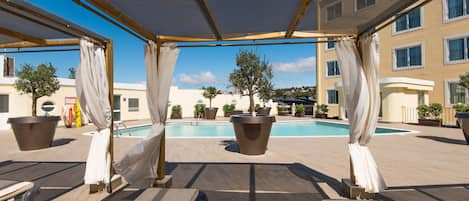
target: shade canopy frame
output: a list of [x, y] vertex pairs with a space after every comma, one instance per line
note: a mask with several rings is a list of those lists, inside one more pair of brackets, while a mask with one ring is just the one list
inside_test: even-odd
[[[143, 41], [178, 42], [213, 42], [221, 45], [208, 44], [207, 46], [223, 46], [220, 42], [237, 41], [246, 41], [304, 39], [318, 39], [345, 37], [357, 37], [366, 33], [373, 33], [388, 25], [389, 21], [395, 21], [405, 9], [412, 10], [432, 0], [376, 0], [377, 4], [359, 11], [354, 5], [353, 11], [345, 10], [351, 1], [311, 0], [298, 0], [285, 2], [281, 0], [268, 1], [275, 5], [292, 5], [287, 8], [289, 15], [281, 21], [290, 22], [281, 29], [273, 29], [267, 32], [251, 32], [247, 31], [242, 33], [227, 33], [224, 22], [233, 22], [225, 19], [218, 9], [223, 11], [223, 4], [210, 0], [194, 0], [191, 5], [178, 5], [178, 3], [169, 3], [161, 1], [143, 1], [138, 3], [115, 0], [72, 0], [76, 3]], [[190, 8], [193, 15], [200, 15], [200, 23], [206, 25], [211, 32], [204, 35], [198, 34], [192, 34], [181, 35], [179, 31], [174, 34], [155, 33], [154, 28], [144, 21], [151, 21], [165, 23], [170, 27], [165, 30], [178, 27], [171, 24], [171, 20], [162, 22], [156, 17], [149, 18], [143, 21], [141, 16], [153, 16], [149, 14], [138, 14], [146, 12], [151, 5], [153, 9], [152, 12], [158, 12], [158, 7], [167, 8], [177, 8], [186, 9]], [[340, 19], [335, 19], [328, 23], [325, 14], [328, 6], [337, 2], [343, 3], [343, 13]], [[331, 26], [335, 23], [343, 25], [347, 18], [352, 16], [362, 23], [356, 25], [354, 31], [337, 29]], [[251, 6], [256, 6], [256, 2], [250, 4], [243, 1], [237, 1], [245, 4], [237, 6], [247, 9]], [[171, 19], [173, 13], [178, 10], [171, 10], [164, 13], [165, 19]], [[305, 23], [314, 23], [306, 29]], [[368, 16], [375, 16], [368, 20], [363, 18]], [[201, 47], [204, 45], [194, 45], [194, 47]], [[180, 47], [190, 47], [188, 44]], [[263, 0], [258, 0], [257, 2], [264, 2]], [[189, 29], [183, 29], [186, 33]], [[379, 10], [382, 13], [376, 14]]]

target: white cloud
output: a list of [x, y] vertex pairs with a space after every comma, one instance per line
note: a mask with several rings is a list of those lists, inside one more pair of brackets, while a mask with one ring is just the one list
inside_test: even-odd
[[305, 58], [301, 58], [293, 62], [281, 62], [273, 63], [273, 70], [277, 72], [301, 72], [314, 71], [316, 66], [316, 58], [314, 57], [309, 57]]
[[187, 84], [197, 85], [198, 84], [203, 84], [216, 83], [217, 81], [216, 76], [212, 73], [209, 71], [205, 72], [202, 72], [194, 74], [189, 74], [183, 73], [178, 75], [178, 80], [180, 83]]

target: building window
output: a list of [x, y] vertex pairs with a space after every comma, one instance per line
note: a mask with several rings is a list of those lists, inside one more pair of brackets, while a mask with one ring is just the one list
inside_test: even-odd
[[396, 48], [394, 53], [395, 55], [394, 61], [395, 59], [395, 65], [394, 65], [396, 69], [401, 69], [410, 68], [421, 67], [422, 65], [422, 48], [423, 47], [420, 45], [408, 47], [402, 48]]
[[469, 0], [445, 0], [446, 6], [446, 12], [447, 16], [446, 16], [449, 20], [469, 15]]
[[447, 103], [451, 105], [460, 103], [464, 104], [468, 103], [467, 98], [467, 91], [464, 87], [460, 86], [458, 81], [455, 81], [451, 82], [447, 82]]
[[0, 97], [0, 113], [8, 113], [9, 111], [9, 95], [3, 94], [1, 94]]
[[[326, 50], [331, 50], [335, 48], [335, 42], [327, 42], [326, 46]], [[328, 41], [333, 41], [336, 39], [334, 38], [327, 38]]]
[[356, 0], [356, 9], [357, 11], [373, 5], [375, 4], [375, 0]]
[[418, 105], [422, 105], [425, 104], [425, 93], [423, 91], [419, 91], [418, 94]]
[[338, 2], [328, 6], [326, 9], [326, 17], [327, 21], [329, 21], [333, 20], [342, 16], [342, 2], [340, 1]]
[[447, 51], [446, 60], [449, 62], [468, 61], [469, 59], [469, 37], [462, 37], [458, 38], [446, 39], [446, 53]]
[[421, 9], [419, 8], [415, 10], [404, 16], [403, 16], [396, 21], [395, 24], [395, 32], [400, 32], [408, 30], [412, 30], [421, 27]]
[[327, 66], [327, 77], [331, 77], [340, 76], [341, 74], [340, 75], [340, 70], [337, 60], [333, 60], [335, 61], [330, 61], [326, 62]]
[[327, 103], [330, 104], [337, 104], [339, 103], [338, 98], [339, 98], [338, 95], [338, 90], [332, 89], [328, 90], [327, 91]]
[[128, 101], [128, 108], [129, 112], [139, 111], [139, 99], [137, 98], [129, 98]]

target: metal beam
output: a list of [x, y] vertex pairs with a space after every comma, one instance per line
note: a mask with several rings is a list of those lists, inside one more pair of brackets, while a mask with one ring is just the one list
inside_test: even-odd
[[198, 0], [198, 4], [201, 10], [213, 33], [216, 37], [217, 40], [220, 41], [222, 40], [222, 36], [220, 32], [214, 17], [212, 14], [208, 4], [208, 1], [206, 0]]
[[18, 50], [4, 51], [0, 51], [0, 54], [9, 54], [26, 53], [35, 53], [52, 52], [61, 52], [76, 51], [80, 51], [80, 48], [68, 48], [66, 49], [47, 49], [29, 50]]
[[305, 14], [310, 6], [312, 2], [312, 0], [302, 0], [295, 13], [296, 13], [290, 24], [288, 29], [285, 35], [285, 38], [289, 38], [292, 36], [296, 29], [299, 24], [303, 18]]
[[112, 24], [118, 27], [137, 38], [144, 42], [148, 42], [148, 39], [135, 32], [131, 29], [121, 24], [115, 20], [115, 19], [105, 15], [94, 8], [93, 8], [87, 4], [82, 2], [81, 0], [73, 0], [75, 3], [91, 12], [95, 14]]
[[254, 43], [237, 43], [239, 44], [233, 43], [229, 44], [225, 43], [221, 44], [205, 44], [185, 45], [177, 45], [178, 48], [191, 48], [210, 47], [230, 47], [249, 46], [258, 46], [277, 45], [291, 45], [310, 44], [326, 43], [331, 42], [339, 42], [336, 40], [316, 40], [314, 41], [308, 41], [288, 42], [274, 42]]
[[45, 40], [31, 35], [22, 33], [12, 30], [5, 28], [0, 27], [0, 34], [5, 35], [9, 37], [15, 38], [30, 42], [38, 44], [44, 44], [45, 42]]
[[[131, 29], [135, 32], [145, 37], [146, 39], [151, 40], [156, 40], [156, 38], [154, 34], [132, 19], [128, 16], [123, 13], [112, 5], [104, 1], [98, 0], [85, 0], [89, 3], [115, 19]], [[79, 0], [73, 0], [76, 2]]]
[[[2, 0], [1, 3], [5, 5], [0, 7], [0, 9], [11, 14], [48, 28], [65, 34], [79, 39], [84, 36], [88, 37], [90, 41], [96, 44], [103, 45], [107, 39], [101, 38], [94, 33], [89, 33], [73, 26], [73, 24], [68, 24], [65, 20], [65, 24], [61, 19], [55, 19], [56, 17], [52, 15], [48, 15], [33, 9], [40, 9], [27, 5], [29, 4], [19, 2], [15, 3], [12, 1], [8, 1]], [[23, 14], [26, 13], [27, 15]]]
[[70, 39], [66, 40], [45, 40], [45, 42], [41, 44], [39, 44], [31, 42], [14, 42], [10, 43], [0, 44], [0, 48], [18, 48], [37, 47], [42, 47], [61, 46], [76, 46], [80, 44], [80, 40], [78, 39]]

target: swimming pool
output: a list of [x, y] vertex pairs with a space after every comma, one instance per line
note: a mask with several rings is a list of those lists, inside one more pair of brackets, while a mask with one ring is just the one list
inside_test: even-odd
[[[349, 136], [349, 126], [345, 124], [332, 123], [319, 121], [308, 121], [306, 122], [280, 122], [274, 123], [271, 132], [271, 136], [276, 137], [324, 137], [345, 136]], [[168, 123], [166, 127], [166, 136], [169, 138], [205, 138], [228, 137], [234, 137], [235, 135], [233, 127], [231, 123], [199, 122], [196, 124], [189, 122], [183, 122], [179, 123]], [[143, 137], [147, 135], [151, 125], [146, 125], [144, 126], [140, 126], [119, 130], [114, 132], [114, 136], [131, 137]], [[391, 134], [404, 134], [412, 131], [387, 128], [376, 128], [376, 135]]]

